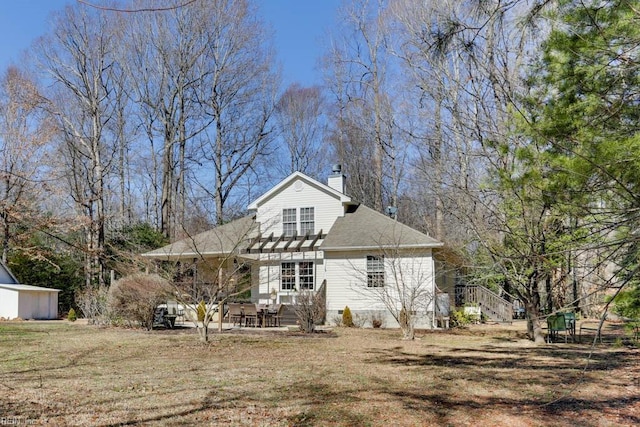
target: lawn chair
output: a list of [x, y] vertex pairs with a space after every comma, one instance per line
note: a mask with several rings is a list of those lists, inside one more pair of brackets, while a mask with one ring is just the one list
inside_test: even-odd
[[255, 327], [257, 324], [258, 317], [257, 308], [255, 304], [248, 304], [243, 306], [243, 312], [244, 316], [245, 326], [249, 326], [250, 325]]
[[559, 332], [564, 332], [565, 340], [565, 344], [567, 341], [568, 330], [564, 314], [554, 314], [547, 317], [548, 337], [548, 343], [554, 342], [558, 336]]
[[285, 309], [285, 305], [283, 304], [276, 304], [275, 308], [275, 312], [272, 316], [273, 327], [274, 326], [278, 326], [277, 327], [281, 326], [281, 320], [283, 316], [283, 313]]
[[228, 303], [229, 308], [228, 311], [229, 321], [235, 326], [237, 322], [241, 327], [244, 319], [243, 309], [241, 304], [237, 303]]
[[572, 342], [576, 342], [576, 317], [575, 313], [571, 312], [565, 312], [567, 313], [563, 313], [563, 315], [565, 319], [565, 323], [567, 330], [567, 331], [570, 335], [572, 340]]

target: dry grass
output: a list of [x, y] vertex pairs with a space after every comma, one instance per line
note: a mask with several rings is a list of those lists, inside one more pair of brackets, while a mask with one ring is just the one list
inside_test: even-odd
[[36, 425], [165, 425], [364, 426], [475, 425], [536, 426], [556, 425], [613, 426], [640, 424], [640, 351], [624, 347], [598, 346], [592, 355], [588, 344], [559, 344], [536, 346], [524, 339], [521, 327], [481, 326], [458, 332], [424, 332], [413, 342], [400, 341], [398, 331], [378, 330], [336, 329], [330, 334], [307, 335], [250, 331], [212, 335], [210, 345], [198, 344], [194, 330], [147, 332], [99, 328], [61, 322], [0, 323], [0, 421]]

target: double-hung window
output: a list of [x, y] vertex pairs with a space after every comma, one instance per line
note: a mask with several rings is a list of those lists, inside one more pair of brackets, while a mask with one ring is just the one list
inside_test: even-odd
[[312, 207], [306, 207], [304, 208], [300, 208], [300, 235], [305, 235], [308, 231], [310, 234], [314, 234], [315, 227], [314, 208]]
[[315, 233], [315, 211], [314, 207], [304, 207], [302, 208], [285, 208], [282, 212], [282, 219], [283, 233], [286, 238], [294, 235], [299, 232], [299, 235], [305, 236], [308, 231], [310, 235]]
[[294, 290], [296, 283], [296, 263], [292, 262], [283, 262], [281, 265], [281, 290]]
[[299, 262], [298, 265], [298, 278], [301, 290], [314, 290], [314, 266], [313, 262]]
[[289, 237], [295, 235], [297, 231], [297, 213], [296, 208], [287, 208], [283, 209], [282, 218], [283, 232], [284, 236]]
[[314, 275], [314, 263], [309, 261], [302, 261], [298, 262], [283, 262], [281, 265], [281, 290], [313, 290], [315, 278]]
[[366, 259], [367, 283], [367, 287], [383, 287], [385, 283], [385, 275], [384, 256], [374, 256], [368, 255]]

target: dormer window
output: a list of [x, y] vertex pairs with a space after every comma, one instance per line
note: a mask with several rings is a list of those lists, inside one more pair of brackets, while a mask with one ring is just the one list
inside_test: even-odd
[[[282, 219], [283, 233], [286, 238], [294, 235], [297, 233], [300, 235], [304, 235], [308, 232], [313, 235], [315, 231], [315, 213], [313, 207], [305, 207], [299, 209], [299, 217], [298, 214], [298, 209], [294, 208], [285, 208], [282, 212]], [[299, 225], [298, 222], [298, 216], [299, 218]]]

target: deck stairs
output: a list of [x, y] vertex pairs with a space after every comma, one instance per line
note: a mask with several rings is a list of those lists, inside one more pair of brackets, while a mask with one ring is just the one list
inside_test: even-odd
[[513, 318], [513, 308], [512, 303], [501, 297], [494, 292], [483, 286], [479, 285], [466, 285], [463, 289], [463, 300], [465, 304], [475, 304], [479, 306], [482, 314], [491, 320], [499, 322], [506, 322], [511, 323]]

